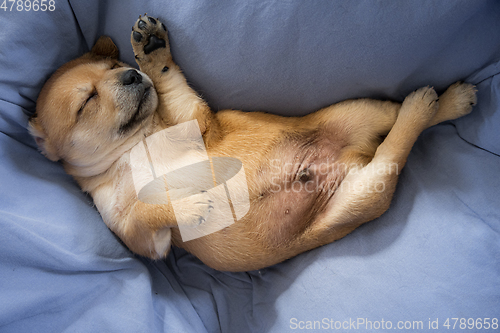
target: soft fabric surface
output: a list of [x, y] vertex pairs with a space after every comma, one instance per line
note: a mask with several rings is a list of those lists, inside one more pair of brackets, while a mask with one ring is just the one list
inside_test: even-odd
[[[56, 11], [12, 11], [0, 9], [0, 332], [285, 332], [309, 327], [334, 328], [340, 324], [363, 331], [396, 331], [397, 327], [421, 322], [424, 330], [438, 323], [440, 331], [464, 331], [451, 318], [475, 319], [500, 317], [500, 1], [343, 1], [185, 0], [159, 1], [56, 1]], [[479, 100], [471, 115], [428, 129], [419, 138], [403, 172], [390, 209], [380, 218], [365, 225], [343, 239], [267, 269], [245, 273], [228, 273], [211, 270], [183, 250], [175, 249], [165, 262], [152, 262], [133, 256], [106, 227], [88, 198], [58, 164], [41, 156], [26, 129], [28, 117], [34, 112], [37, 95], [45, 80], [57, 67], [87, 51], [102, 33], [111, 36], [121, 50], [121, 59], [133, 64], [129, 31], [140, 13], [161, 18], [169, 28], [173, 55], [196, 90], [206, 98], [215, 110], [226, 108], [268, 111], [284, 115], [302, 115], [346, 98], [369, 97], [401, 100], [414, 89], [431, 84], [440, 92], [459, 79], [477, 84]]]

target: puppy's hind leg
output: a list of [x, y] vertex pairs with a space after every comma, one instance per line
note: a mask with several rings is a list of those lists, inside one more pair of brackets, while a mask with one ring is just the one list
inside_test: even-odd
[[321, 244], [329, 243], [346, 235], [363, 223], [375, 219], [384, 213], [389, 207], [396, 185], [398, 176], [405, 164], [412, 147], [420, 134], [428, 125], [438, 109], [437, 95], [433, 89], [426, 87], [418, 90], [407, 97], [402, 105], [395, 123], [387, 136], [377, 149], [372, 161], [363, 167], [354, 167], [349, 170], [346, 176], [332, 197], [325, 211], [313, 225], [309, 234], [304, 234], [306, 244], [308, 239], [315, 240]]
[[185, 78], [180, 69], [173, 60], [171, 55], [167, 29], [165, 25], [158, 19], [153, 18], [149, 16], [140, 17], [132, 28], [131, 41], [137, 63], [140, 66], [140, 70], [147, 74], [152, 80], [159, 97], [159, 103], [158, 110], [163, 120], [168, 125], [174, 125], [191, 120], [197, 119], [202, 133], [205, 131], [211, 118], [211, 112], [207, 105], [187, 83]]

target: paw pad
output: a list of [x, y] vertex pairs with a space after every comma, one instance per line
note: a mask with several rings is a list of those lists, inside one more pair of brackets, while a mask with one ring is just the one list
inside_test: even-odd
[[152, 35], [149, 40], [148, 45], [147, 43], [144, 47], [144, 53], [147, 54], [148, 54], [160, 48], [164, 48], [166, 47], [166, 43], [164, 39], [161, 39], [154, 35]]
[[142, 59], [142, 55], [147, 55], [158, 49], [165, 48], [167, 47], [167, 30], [164, 24], [157, 19], [147, 16], [141, 16], [133, 27], [132, 30], [132, 41], [135, 53], [138, 59]]
[[134, 31], [133, 33], [133, 37], [136, 42], [140, 42], [142, 39], [142, 34], [141, 34], [138, 32]]
[[139, 29], [144, 30], [146, 29], [147, 25], [147, 23], [141, 19], [137, 24], [139, 28]]

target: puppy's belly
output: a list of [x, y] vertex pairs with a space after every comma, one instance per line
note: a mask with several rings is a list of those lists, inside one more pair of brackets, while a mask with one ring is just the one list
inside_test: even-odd
[[261, 190], [251, 209], [258, 221], [257, 226], [262, 233], [263, 238], [275, 246], [284, 245], [302, 233], [313, 223], [317, 215], [323, 211], [337, 189], [346, 171], [346, 166], [339, 160], [342, 143], [323, 138], [319, 140], [314, 139], [309, 142], [291, 142], [279, 146], [271, 155], [268, 163], [257, 176], [260, 180], [258, 186]]

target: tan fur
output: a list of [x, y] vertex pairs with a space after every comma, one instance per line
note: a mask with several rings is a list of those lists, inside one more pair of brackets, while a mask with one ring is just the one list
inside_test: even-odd
[[[130, 67], [117, 61], [118, 51], [109, 38], [101, 37], [90, 53], [65, 65], [54, 74], [41, 91], [37, 104], [37, 114], [30, 120], [30, 130], [44, 154], [51, 160], [61, 160], [65, 168], [92, 197], [107, 226], [134, 252], [153, 259], [160, 259], [167, 255], [171, 244], [185, 248], [213, 268], [232, 271], [257, 269], [277, 263], [301, 253], [343, 237], [361, 224], [378, 217], [388, 209], [399, 174], [417, 137], [427, 127], [468, 114], [475, 102], [475, 91], [472, 85], [459, 83], [450, 87], [439, 99], [432, 87], [421, 88], [407, 97], [402, 104], [392, 102], [363, 99], [346, 101], [323, 109], [304, 117], [282, 117], [259, 112], [246, 113], [232, 110], [212, 112], [204, 101], [188, 86], [182, 73], [171, 57], [166, 32], [160, 22], [143, 16], [134, 26], [133, 32], [142, 34], [140, 40], [131, 39], [144, 85], [151, 86], [147, 96], [141, 89], [124, 85], [123, 77]], [[250, 201], [250, 210], [241, 220], [219, 231], [188, 242], [182, 242], [177, 225], [196, 225], [211, 213], [210, 201], [203, 192], [184, 199], [182, 209], [175, 215], [171, 204], [148, 204], [138, 200], [131, 174], [130, 149], [146, 137], [161, 130], [194, 119], [198, 121], [209, 157], [226, 156], [239, 159], [244, 166]], [[143, 50], [153, 35], [166, 41], [165, 46], [146, 54]], [[124, 126], [140, 106], [140, 119], [128, 127]], [[94, 91], [98, 94], [86, 102]]]

